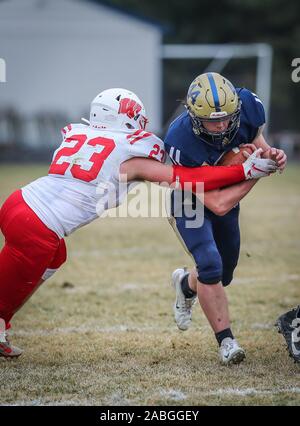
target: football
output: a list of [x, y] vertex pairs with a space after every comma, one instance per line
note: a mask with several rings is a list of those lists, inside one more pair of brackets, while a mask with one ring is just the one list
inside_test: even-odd
[[254, 152], [248, 147], [244, 147], [238, 148], [240, 147], [234, 147], [234, 148], [224, 154], [218, 162], [217, 165], [224, 166], [234, 165], [241, 164], [246, 160], [245, 156], [243, 155], [243, 151], [247, 151], [250, 155]]

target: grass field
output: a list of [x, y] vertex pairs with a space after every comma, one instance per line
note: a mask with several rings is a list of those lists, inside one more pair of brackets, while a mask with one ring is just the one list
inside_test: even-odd
[[[240, 260], [233, 284], [227, 289], [230, 305], [233, 330], [247, 353], [247, 360], [240, 366], [224, 367], [219, 364], [215, 339], [198, 305], [194, 307], [193, 325], [186, 333], [177, 330], [172, 313], [173, 291], [170, 285], [170, 276], [173, 269], [182, 265], [191, 266], [191, 261], [182, 248], [166, 219], [105, 219], [97, 221], [69, 237], [67, 241], [69, 259], [60, 271], [40, 289], [15, 317], [13, 324], [14, 334], [12, 339], [15, 344], [25, 349], [24, 355], [17, 361], [0, 360], [0, 404], [35, 405], [247, 405], [300, 405], [300, 366], [293, 363], [285, 351], [282, 336], [277, 333], [273, 324], [278, 315], [300, 303], [300, 166], [290, 166], [284, 174], [261, 181], [242, 203], [241, 219], [242, 241]], [[0, 203], [14, 189], [45, 173], [48, 168], [41, 166], [0, 166]]]

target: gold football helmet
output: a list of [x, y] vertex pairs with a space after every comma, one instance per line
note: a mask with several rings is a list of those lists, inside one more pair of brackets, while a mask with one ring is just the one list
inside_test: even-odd
[[[240, 122], [240, 116], [241, 102], [235, 89], [231, 82], [217, 73], [209, 72], [196, 77], [191, 84], [188, 90], [186, 104], [187, 109], [193, 125], [193, 130], [196, 135], [207, 135], [203, 139], [214, 147], [223, 148], [232, 141], [238, 130]], [[223, 132], [212, 132], [207, 130], [203, 125], [204, 121], [212, 122], [228, 120], [230, 120], [227, 129]]]

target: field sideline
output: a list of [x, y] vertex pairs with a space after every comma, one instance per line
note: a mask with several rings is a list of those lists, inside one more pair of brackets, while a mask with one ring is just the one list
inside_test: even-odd
[[[172, 309], [174, 295], [170, 283], [170, 275], [175, 268], [184, 265], [191, 266], [191, 260], [182, 249], [166, 219], [138, 219], [110, 218], [99, 220], [67, 238], [68, 261], [59, 272], [40, 289], [16, 316], [13, 322], [14, 335], [11, 340], [26, 351], [19, 360], [9, 361], [0, 358], [0, 405], [237, 405], [300, 405], [300, 365], [295, 365], [285, 352], [282, 335], [277, 334], [273, 324], [278, 315], [300, 303], [300, 195], [300, 166], [292, 165], [285, 173], [261, 181], [242, 203], [241, 216], [242, 245], [240, 259], [234, 282], [227, 291], [230, 304], [233, 330], [246, 351], [247, 360], [241, 366], [223, 367], [219, 364], [215, 339], [199, 306], [195, 305], [192, 328], [186, 332], [180, 332], [174, 323]], [[16, 188], [47, 172], [47, 166], [34, 166], [0, 165], [0, 204]]]

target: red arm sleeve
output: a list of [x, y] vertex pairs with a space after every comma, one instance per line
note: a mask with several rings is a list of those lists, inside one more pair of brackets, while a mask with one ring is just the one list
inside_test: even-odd
[[245, 176], [244, 169], [242, 165], [227, 166], [204, 166], [192, 168], [188, 167], [173, 165], [173, 182], [181, 183], [180, 184], [182, 188], [188, 183], [192, 185], [192, 190], [196, 192], [196, 184], [203, 182], [204, 184], [204, 191], [208, 191], [231, 185], [245, 180]]

